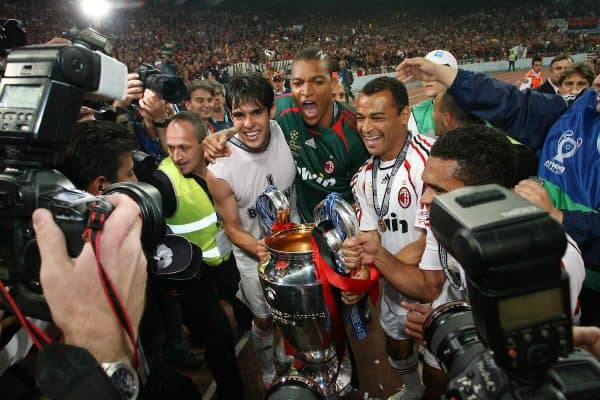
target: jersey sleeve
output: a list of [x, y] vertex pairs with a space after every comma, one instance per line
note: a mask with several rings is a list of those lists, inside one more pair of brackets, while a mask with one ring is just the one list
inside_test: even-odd
[[374, 209], [368, 201], [366, 190], [366, 179], [371, 175], [367, 173], [367, 164], [365, 164], [358, 169], [352, 180], [351, 186], [354, 197], [358, 220], [359, 220], [359, 227], [361, 231], [371, 231], [377, 229], [377, 216]]
[[231, 174], [234, 169], [229, 164], [228, 160], [223, 158], [224, 159], [218, 158], [215, 164], [210, 164], [208, 167], [209, 171], [218, 179], [223, 179], [231, 184], [232, 180], [232, 176]]
[[426, 244], [421, 260], [419, 264], [419, 268], [423, 270], [443, 270], [438, 250], [438, 242], [434, 236], [432, 230], [427, 228]]

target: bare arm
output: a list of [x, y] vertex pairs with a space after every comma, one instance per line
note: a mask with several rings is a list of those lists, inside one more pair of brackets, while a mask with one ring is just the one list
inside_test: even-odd
[[390, 284], [397, 290], [407, 296], [421, 302], [431, 302], [438, 296], [443, 286], [445, 278], [443, 271], [422, 270], [418, 266], [425, 244], [425, 233], [416, 241], [404, 247], [395, 256], [381, 246], [378, 236], [371, 234], [366, 235], [361, 233], [359, 239], [363, 248], [362, 263], [373, 264]]
[[424, 232], [417, 240], [405, 246], [396, 253], [395, 257], [402, 262], [408, 264], [414, 265], [418, 265], [421, 260], [425, 247], [426, 243], [426, 235]]
[[239, 216], [237, 203], [235, 199], [234, 194], [230, 186], [225, 180], [216, 178], [212, 173], [207, 172], [207, 182], [211, 195], [213, 198], [216, 210], [223, 220], [224, 230], [227, 235], [234, 244], [253, 256], [258, 259], [257, 255], [257, 239], [242, 228]]

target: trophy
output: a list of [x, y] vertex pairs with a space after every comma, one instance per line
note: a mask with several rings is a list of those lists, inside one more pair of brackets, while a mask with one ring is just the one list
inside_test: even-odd
[[[295, 356], [302, 366], [278, 380], [271, 386], [267, 398], [271, 399], [286, 398], [321, 398], [334, 399], [341, 398], [351, 390], [350, 384], [352, 369], [350, 361], [346, 358], [338, 359], [332, 331], [332, 323], [323, 293], [323, 285], [315, 265], [311, 232], [315, 228], [315, 224], [300, 224], [270, 233], [264, 241], [270, 254], [270, 259], [259, 267], [259, 275], [268, 306], [284, 337], [296, 351]], [[355, 234], [359, 229], [353, 209], [339, 197], [330, 195], [331, 199], [320, 203], [315, 209], [315, 221], [319, 224], [328, 223], [332, 217], [339, 220], [323, 234], [331, 250], [338, 251], [341, 247], [344, 237]], [[289, 203], [282, 202], [282, 195], [276, 194], [277, 190], [271, 187], [257, 199], [257, 209], [265, 227], [277, 220], [277, 216], [289, 216]], [[344, 266], [339, 265], [334, 267], [338, 269]]]

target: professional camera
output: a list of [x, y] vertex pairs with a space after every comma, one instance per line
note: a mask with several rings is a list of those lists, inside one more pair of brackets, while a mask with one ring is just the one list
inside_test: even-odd
[[176, 76], [162, 73], [160, 70], [148, 64], [149, 65], [142, 65], [137, 71], [139, 78], [143, 83], [144, 87], [153, 91], [161, 95], [164, 100], [170, 103], [176, 104], [182, 101], [186, 98], [187, 90], [186, 86], [183, 80]]
[[[69, 254], [74, 257], [79, 254], [83, 245], [82, 233], [87, 226], [90, 206], [97, 207], [109, 214], [112, 208], [106, 199], [76, 189], [72, 183], [55, 169], [63, 162], [66, 147], [70, 142], [77, 116], [83, 98], [123, 99], [126, 93], [127, 71], [125, 65], [99, 52], [95, 52], [79, 45], [62, 45], [58, 46], [30, 46], [13, 50], [9, 53], [5, 76], [0, 82], [0, 145], [13, 145], [19, 155], [3, 161], [7, 167], [0, 177], [0, 277], [6, 284], [23, 314], [49, 320], [50, 314], [39, 283], [40, 256], [31, 222], [31, 215], [35, 208], [48, 208], [65, 235]], [[140, 207], [143, 221], [142, 244], [149, 252], [166, 234], [160, 192], [152, 186], [144, 183], [122, 183], [113, 185], [104, 193], [123, 193], [134, 199]]]
[[449, 377], [447, 398], [460, 399], [529, 399], [600, 398], [600, 364], [591, 354], [578, 350], [573, 352], [571, 315], [568, 277], [560, 265], [566, 246], [565, 234], [560, 225], [544, 211], [499, 185], [486, 185], [478, 187], [469, 187], [436, 197], [431, 207], [430, 216], [432, 231], [439, 242], [465, 268], [468, 293], [471, 305], [461, 302], [448, 303], [431, 312], [424, 324], [424, 335], [429, 349], [437, 358]]

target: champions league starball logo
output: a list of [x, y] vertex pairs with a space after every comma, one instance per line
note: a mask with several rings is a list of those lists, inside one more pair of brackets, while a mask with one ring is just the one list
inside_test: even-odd
[[574, 139], [574, 134], [572, 130], [568, 130], [563, 132], [558, 141], [556, 154], [552, 160], [545, 160], [544, 166], [552, 172], [556, 174], [563, 174], [565, 170], [564, 161], [566, 159], [574, 156], [581, 145], [584, 139], [580, 138]]
[[577, 149], [581, 146], [582, 142], [582, 138], [578, 138], [577, 140], [573, 139], [574, 132], [570, 130], [564, 132], [561, 136], [558, 142], [557, 150], [557, 154], [553, 159], [563, 164], [564, 159], [572, 157], [576, 153]]

